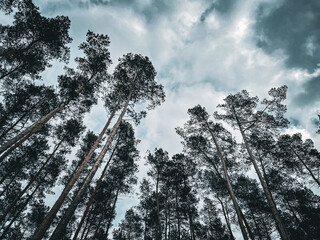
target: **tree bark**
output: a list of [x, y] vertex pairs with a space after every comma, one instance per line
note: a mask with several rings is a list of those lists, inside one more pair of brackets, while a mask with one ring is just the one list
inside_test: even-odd
[[311, 170], [303, 160], [293, 148], [291, 147], [292, 150], [294, 154], [295, 154], [298, 159], [303, 165], [307, 170], [313, 179], [318, 185], [320, 188], [320, 181], [316, 178]]
[[[118, 198], [119, 193], [120, 189], [120, 187], [118, 187], [115, 198], [113, 203], [112, 210], [112, 215], [115, 211], [115, 209]], [[105, 239], [108, 239], [108, 233], [111, 226], [111, 225], [113, 218], [114, 217], [110, 216], [107, 226], [105, 234]]]
[[215, 136], [211, 130], [209, 125], [207, 121], [206, 120], [206, 125], [210, 133], [216, 147], [218, 154], [219, 157], [223, 167], [225, 178], [230, 195], [232, 199], [233, 204], [235, 208], [238, 219], [243, 238], [246, 240], [248, 240], [249, 239], [247, 233], [243, 224], [243, 220], [241, 216], [240, 210], [235, 197], [232, 187], [227, 171], [227, 169], [224, 157], [222, 151], [218, 142]]
[[[34, 123], [26, 129], [9, 140], [0, 147], [0, 154], [1, 154], [5, 151], [12, 146], [15, 148], [11, 150], [11, 152], [21, 144], [28, 138], [33, 134], [40, 130], [52, 117], [70, 103], [71, 100], [67, 100], [66, 102], [61, 103], [58, 107], [54, 109], [49, 113]], [[78, 94], [83, 90], [84, 86], [81, 86], [80, 88], [76, 90], [77, 95]], [[92, 75], [88, 81], [90, 82], [92, 78], [96, 75], [96, 73]], [[18, 141], [21, 139], [25, 137], [28, 136], [24, 141]], [[18, 143], [20, 144], [15, 144]]]
[[257, 174], [264, 191], [270, 208], [274, 218], [279, 232], [282, 240], [288, 240], [290, 239], [286, 229], [284, 225], [280, 215], [276, 207], [276, 205], [272, 197], [272, 195], [266, 183], [263, 178], [261, 173], [258, 167], [254, 156], [249, 145], [241, 124], [235, 110], [233, 104], [232, 106], [232, 110], [238, 126], [245, 145], [251, 161]]
[[74, 235], [73, 239], [76, 240], [79, 233], [86, 217], [93, 202], [97, 191], [99, 189], [101, 181], [102, 181], [106, 171], [113, 156], [117, 147], [118, 143], [118, 140], [117, 142], [112, 153], [109, 158], [109, 159], [104, 168], [100, 176], [100, 177], [97, 182], [94, 190], [92, 194], [91, 195], [90, 199], [87, 204], [86, 208], [84, 212], [80, 222]]
[[160, 217], [159, 200], [159, 190], [158, 192], [159, 186], [159, 176], [157, 177], [156, 186], [156, 199], [157, 215], [157, 219], [158, 223], [157, 228], [157, 240], [161, 240], [162, 236], [161, 231], [161, 221]]
[[[49, 239], [53, 240], [58, 240], [62, 239], [65, 232], [66, 228], [82, 198], [86, 190], [89, 186], [97, 170], [99, 165], [95, 164], [87, 176], [83, 183], [81, 187], [72, 201], [70, 205], [63, 216], [62, 217], [59, 223]], [[104, 170], [106, 170], [112, 158], [117, 146], [117, 143], [108, 161]], [[106, 152], [105, 152], [101, 156], [101, 152], [98, 158], [99, 160], [100, 158], [100, 164]]]
[[2, 222], [6, 216], [16, 204], [19, 200], [29, 188], [37, 178], [40, 174], [41, 172], [49, 162], [55, 154], [58, 149], [62, 143], [64, 139], [62, 139], [56, 146], [54, 150], [34, 176], [32, 178], [29, 182], [25, 187], [18, 195], [13, 201], [0, 218], [0, 222]]
[[27, 199], [24, 203], [20, 210], [19, 210], [9, 224], [4, 231], [0, 237], [0, 239], [3, 239], [7, 233], [10, 229], [11, 226], [16, 220], [23, 210], [27, 205], [32, 198], [33, 196], [39, 188], [40, 186], [40, 185], [39, 183], [32, 193]]
[[[104, 128], [95, 142], [93, 146], [80, 166], [77, 171], [66, 186], [56, 202], [42, 223], [38, 228], [34, 234], [32, 239], [36, 240], [40, 240], [44, 235], [46, 231], [52, 222], [53, 220], [68, 194], [77, 180], [96, 149], [108, 127], [117, 109], [117, 106], [113, 111], [106, 124]], [[124, 115], [128, 106], [132, 94], [132, 90], [127, 99], [126, 103], [118, 120], [109, 138], [100, 155], [102, 156], [102, 153], [105, 152], [111, 143], [111, 142]], [[118, 104], [120, 104], [120, 98]]]
[[229, 219], [229, 217], [225, 209], [224, 205], [222, 201], [219, 197], [217, 197], [218, 201], [219, 201], [222, 208], [223, 213], [227, 226], [228, 229], [231, 236], [232, 240], [235, 240], [235, 238], [232, 231], [231, 226]]

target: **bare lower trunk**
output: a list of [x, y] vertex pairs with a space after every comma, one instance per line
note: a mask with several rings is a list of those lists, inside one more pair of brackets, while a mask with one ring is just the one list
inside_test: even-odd
[[32, 193], [27, 199], [23, 205], [20, 209], [15, 215], [14, 217], [4, 231], [0, 237], [0, 239], [3, 239], [7, 233], [10, 229], [12, 224], [15, 222], [18, 217], [22, 212], [34, 195], [39, 188], [40, 187], [40, 183], [34, 190]]
[[[53, 220], [68, 194], [84, 169], [87, 163], [88, 163], [101, 140], [109, 125], [117, 109], [115, 108], [110, 117], [104, 128], [88, 154], [85, 159], [80, 166], [77, 171], [66, 186], [56, 202], [42, 223], [36, 231], [32, 239], [37, 240], [41, 240]], [[120, 124], [121, 120], [123, 117], [128, 106], [132, 94], [132, 90], [127, 99], [126, 103], [122, 112], [109, 138], [103, 150], [101, 151], [106, 151], [110, 144], [115, 134], [116, 134], [117, 128]], [[120, 104], [120, 98], [118, 104]]]
[[176, 189], [175, 199], [176, 205], [176, 211], [178, 226], [178, 240], [180, 240], [181, 232], [180, 216], [178, 206], [179, 208], [178, 203], [177, 192], [178, 190]]
[[158, 221], [157, 230], [157, 240], [161, 240], [162, 236], [161, 238], [161, 222], [160, 217], [159, 200], [159, 191], [158, 193], [159, 185], [159, 176], [157, 177], [156, 188], [156, 199], [157, 215], [157, 223]]
[[189, 221], [190, 230], [191, 240], [196, 240], [195, 236], [194, 227], [193, 221], [191, 213], [191, 210], [189, 197], [187, 194], [188, 213]]
[[[37, 132], [53, 117], [66, 106], [69, 104], [70, 100], [59, 104], [61, 105], [51, 111], [51, 112], [47, 114], [23, 131], [18, 134], [14, 137], [9, 140], [0, 147], [0, 154], [1, 154], [5, 151], [11, 147], [10, 152], [11, 152], [16, 148], [19, 146], [33, 134]], [[84, 86], [82, 86], [74, 92], [78, 94], [83, 90]], [[93, 78], [95, 74], [90, 77], [89, 81]], [[21, 139], [25, 139], [22, 142]], [[9, 153], [5, 154], [8, 155]], [[4, 158], [2, 155], [1, 158], [3, 157]]]
[[238, 218], [238, 222], [240, 226], [241, 232], [244, 239], [247, 240], [249, 239], [247, 233], [243, 224], [243, 219], [242, 219], [239, 207], [233, 191], [232, 187], [227, 171], [227, 169], [224, 157], [222, 151], [218, 142], [215, 136], [211, 130], [209, 125], [207, 121], [206, 123], [207, 127], [211, 135], [215, 145], [218, 152], [219, 157], [223, 167], [225, 179], [227, 184], [227, 187], [229, 192]]
[[235, 238], [232, 231], [231, 226], [229, 219], [228, 213], [226, 211], [224, 205], [222, 201], [218, 196], [217, 198], [219, 201], [222, 208], [224, 217], [227, 225], [228, 230], [232, 239], [235, 240]]
[[34, 182], [40, 174], [41, 172], [49, 162], [55, 154], [58, 149], [62, 143], [63, 142], [63, 138], [56, 146], [54, 150], [42, 166], [32, 178], [29, 182], [24, 188], [13, 201], [3, 214], [0, 219], [0, 222], [2, 222], [6, 216], [16, 204], [19, 200], [29, 188]]
[[258, 167], [254, 156], [248, 143], [247, 139], [237, 115], [233, 106], [232, 107], [233, 113], [235, 117], [245, 145], [251, 161], [257, 174], [265, 194], [270, 208], [276, 223], [279, 232], [282, 240], [288, 240], [290, 239], [286, 229], [284, 225], [280, 215], [277, 209], [271, 193]]
[[298, 159], [303, 165], [307, 170], [313, 179], [318, 185], [319, 188], [320, 186], [320, 182], [315, 176], [312, 171], [303, 160], [297, 153], [293, 148], [291, 148], [293, 152], [296, 156]]
[[8, 149], [13, 146], [14, 146], [14, 149], [11, 149], [11, 152], [16, 148], [23, 142], [19, 141], [27, 136], [29, 137], [30, 136], [34, 133], [40, 130], [54, 115], [65, 107], [66, 103], [62, 103], [59, 107], [56, 108], [46, 115], [23, 131], [18, 134], [14, 137], [9, 140], [0, 147], [0, 154], [1, 154]]
[[[109, 238], [108, 237], [109, 229], [110, 229], [113, 218], [114, 217], [110, 216], [107, 226], [105, 234], [105, 239]], [[113, 204], [112, 209], [112, 213], [111, 211], [112, 215], [115, 211], [115, 209], [118, 198], [120, 188], [118, 187], [115, 198]]]
[[99, 179], [96, 184], [95, 188], [92, 194], [91, 195], [89, 202], [88, 202], [85, 210], [80, 222], [74, 235], [73, 239], [76, 240], [82, 226], [86, 217], [93, 202], [95, 197], [96, 193], [100, 186], [100, 184], [103, 178], [111, 160], [114, 154], [118, 144], [118, 140], [116, 144], [112, 153], [109, 158], [109, 159], [104, 168]]

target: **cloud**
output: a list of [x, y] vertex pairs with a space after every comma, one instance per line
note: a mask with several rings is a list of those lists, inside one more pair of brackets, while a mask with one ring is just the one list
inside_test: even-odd
[[320, 61], [320, 57], [317, 53], [320, 49], [320, 33], [319, 29], [320, 19], [320, 2], [316, 0], [307, 1], [299, 0], [294, 1], [286, 0], [279, 6], [267, 4], [261, 4], [257, 16], [257, 21], [256, 28], [259, 38], [258, 45], [268, 52], [272, 52], [278, 49], [282, 49], [288, 56], [286, 63], [288, 67], [296, 67], [308, 69], [310, 71], [314, 71]]
[[[257, 12], [257, 19], [255, 27], [256, 32], [257, 46], [263, 49], [266, 53], [271, 54], [277, 51], [281, 51], [286, 57], [285, 63], [288, 68], [296, 68], [306, 70], [310, 73], [314, 73], [319, 69], [320, 57], [319, 53], [320, 49], [320, 32], [319, 28], [320, 22], [320, 2], [316, 0], [305, 1], [301, 0], [292, 1], [287, 0], [276, 3], [272, 2], [262, 3]], [[313, 102], [319, 101], [320, 95], [317, 90], [320, 86], [319, 75], [312, 78], [301, 86], [303, 89], [303, 93], [298, 94], [294, 103], [305, 106]]]

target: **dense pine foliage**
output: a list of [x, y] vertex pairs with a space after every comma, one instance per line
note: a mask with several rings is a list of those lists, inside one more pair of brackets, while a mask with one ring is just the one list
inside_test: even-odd
[[[88, 31], [84, 42], [78, 47], [84, 54], [74, 59], [76, 68], [65, 66], [64, 73], [58, 77], [56, 86], [49, 86], [41, 74], [55, 59], [67, 63], [70, 54], [68, 45], [72, 40], [69, 35], [70, 21], [66, 16], [43, 17], [31, 0], [5, 1], [0, 2], [0, 10], [14, 17], [12, 25], [0, 25], [0, 163], [0, 239], [59, 239], [176, 240], [206, 240], [265, 239], [302, 240], [319, 239], [320, 233], [320, 174], [320, 153], [315, 147], [311, 139], [304, 140], [301, 134], [283, 134], [289, 123], [285, 116], [286, 108], [285, 102], [287, 86], [269, 89], [269, 97], [261, 101], [244, 90], [222, 99], [215, 112], [209, 112], [199, 104], [187, 110], [189, 117], [183, 126], [177, 126], [176, 131], [181, 138], [183, 146], [183, 153], [168, 153], [165, 149], [157, 148], [141, 156], [137, 147], [140, 141], [136, 137], [132, 122], [138, 125], [147, 112], [161, 104], [165, 98], [164, 87], [156, 82], [156, 71], [148, 57], [139, 54], [127, 53], [121, 58], [111, 74], [108, 69], [111, 64], [108, 36]], [[108, 119], [98, 135], [84, 126], [84, 117], [99, 100], [103, 101]], [[115, 224], [117, 205], [121, 196], [135, 193], [140, 203], [126, 211], [124, 218]], [[137, 176], [138, 164], [144, 156], [148, 168], [147, 177], [139, 180]], [[49, 207], [48, 198], [55, 200]]]

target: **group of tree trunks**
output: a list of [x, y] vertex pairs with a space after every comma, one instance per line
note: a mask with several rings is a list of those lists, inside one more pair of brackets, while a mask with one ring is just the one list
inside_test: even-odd
[[[136, 125], [146, 115], [146, 111], [154, 108], [162, 103], [165, 97], [163, 86], [155, 82], [156, 72], [149, 58], [138, 54], [129, 53], [120, 58], [112, 74], [107, 70], [111, 63], [109, 48], [110, 41], [107, 35], [87, 32], [86, 40], [79, 47], [83, 55], [74, 59], [76, 68], [65, 67], [65, 73], [58, 76], [55, 87], [48, 85], [42, 74], [53, 60], [67, 62], [69, 57], [69, 44], [72, 40], [69, 34], [70, 20], [64, 16], [49, 18], [43, 16], [31, 0], [5, 0], [0, 2], [0, 9], [14, 19], [11, 25], [0, 25], [0, 82], [1, 86], [0, 127], [0, 239], [119, 239], [192, 240], [235, 239], [239, 234], [244, 239], [317, 239], [320, 235], [320, 219], [319, 196], [315, 193], [319, 188], [320, 155], [310, 139], [303, 140], [301, 134], [282, 134], [289, 123], [285, 117], [286, 107], [283, 103], [286, 97], [287, 86], [270, 89], [269, 98], [259, 102], [258, 97], [252, 97], [245, 91], [229, 95], [211, 117], [202, 106], [198, 105], [188, 111], [190, 118], [183, 127], [176, 128], [184, 147], [183, 152], [171, 156], [161, 148], [147, 154], [148, 176], [141, 181], [138, 205], [129, 209], [122, 220], [112, 229], [117, 203], [123, 195], [132, 193], [137, 180], [139, 154], [133, 126], [124, 118], [130, 118]], [[104, 102], [106, 123], [98, 136], [83, 125], [83, 118], [99, 100]], [[238, 133], [241, 139], [238, 143], [232, 135]], [[227, 130], [227, 126], [233, 127], [232, 133]]]

